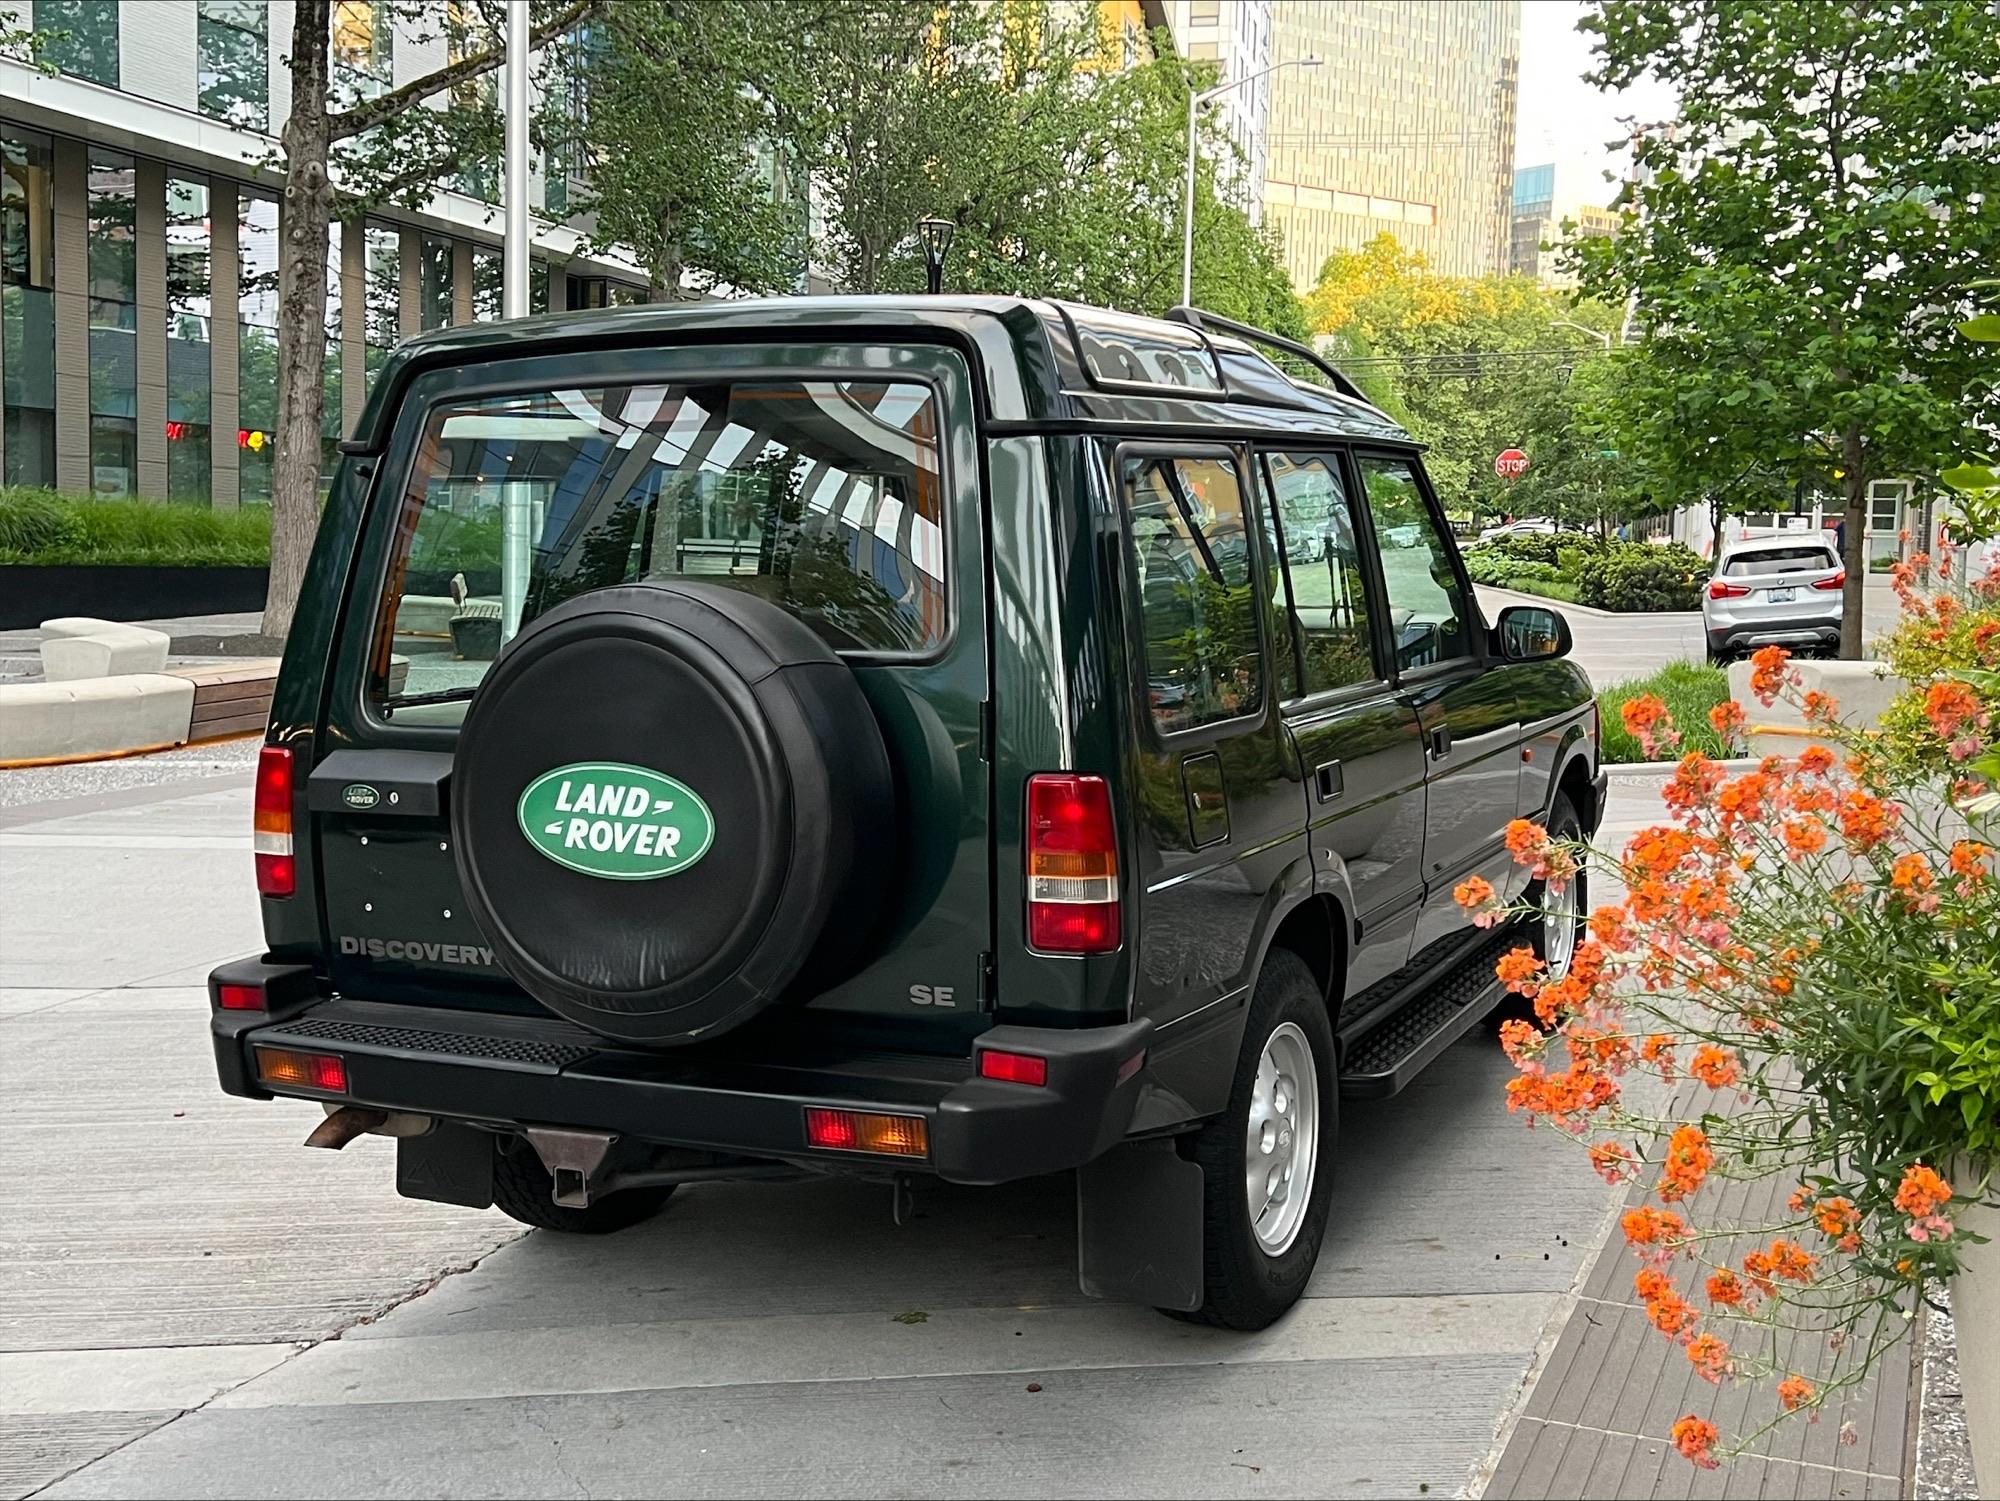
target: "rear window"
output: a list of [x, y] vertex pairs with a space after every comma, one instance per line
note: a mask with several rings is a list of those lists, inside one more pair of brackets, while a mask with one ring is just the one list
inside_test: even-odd
[[1802, 545], [1758, 550], [1734, 554], [1725, 559], [1723, 572], [1728, 576], [1740, 577], [1833, 568], [1837, 563], [1830, 549], [1823, 546]]
[[926, 387], [902, 382], [781, 381], [687, 386], [637, 385], [524, 392], [440, 405], [428, 417], [402, 514], [375, 637], [374, 695], [383, 707], [468, 697], [503, 642], [535, 616], [587, 590], [644, 580], [695, 577], [754, 593], [785, 608], [840, 652], [919, 655], [941, 644], [946, 632], [941, 463], [935, 404]]

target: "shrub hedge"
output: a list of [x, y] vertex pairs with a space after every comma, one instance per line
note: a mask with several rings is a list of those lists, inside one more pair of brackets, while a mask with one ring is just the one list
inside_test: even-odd
[[1469, 574], [1476, 583], [1523, 590], [1613, 611], [1672, 611], [1697, 609], [1708, 566], [1698, 555], [1680, 544], [1608, 541], [1577, 533], [1519, 534], [1471, 546], [1464, 552]]
[[136, 499], [78, 498], [47, 489], [0, 487], [0, 564], [130, 566], [267, 566], [269, 561], [269, 511], [260, 507], [233, 511]]

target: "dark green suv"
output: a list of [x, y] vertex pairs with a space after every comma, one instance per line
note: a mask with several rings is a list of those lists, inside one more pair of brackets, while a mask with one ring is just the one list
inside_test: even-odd
[[[268, 952], [212, 976], [215, 1054], [226, 1091], [324, 1101], [317, 1146], [375, 1130], [399, 1137], [398, 1188], [569, 1232], [612, 1231], [654, 1213], [681, 1182], [836, 1172], [913, 1182], [993, 1183], [1076, 1169], [1082, 1287], [1253, 1329], [1299, 1297], [1323, 1239], [1341, 1096], [1391, 1094], [1493, 1007], [1492, 957], [1524, 934], [1473, 928], [1451, 892], [1472, 875], [1521, 896], [1503, 828], [1519, 815], [1582, 832], [1602, 808], [1593, 699], [1554, 611], [1518, 607], [1485, 624], [1413, 442], [1309, 350], [1189, 309], [1161, 321], [1039, 301], [932, 298], [788, 300], [620, 310], [440, 332], [406, 344], [383, 371], [328, 501], [256, 780], [256, 855]], [[1577, 885], [1550, 895], [1529, 935], [1564, 964], [1582, 905]]]

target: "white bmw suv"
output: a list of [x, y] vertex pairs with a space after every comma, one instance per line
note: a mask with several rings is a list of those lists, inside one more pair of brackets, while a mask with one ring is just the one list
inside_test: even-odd
[[1845, 574], [1831, 542], [1822, 532], [1759, 536], [1725, 541], [1701, 603], [1709, 660], [1718, 662], [1767, 644], [1781, 644], [1797, 651], [1838, 650]]

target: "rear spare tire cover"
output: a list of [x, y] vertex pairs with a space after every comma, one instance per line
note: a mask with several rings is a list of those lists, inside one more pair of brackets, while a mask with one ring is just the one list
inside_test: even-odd
[[459, 738], [451, 788], [452, 841], [464, 896], [501, 965], [532, 995], [558, 1014], [613, 1037], [663, 1046], [698, 1041], [738, 1024], [774, 1002], [808, 962], [836, 973], [873, 931], [894, 849], [892, 777], [877, 721], [851, 672], [814, 632], [773, 604], [724, 585], [679, 581], [596, 590], [562, 603], [528, 624], [500, 655], [474, 695]]

